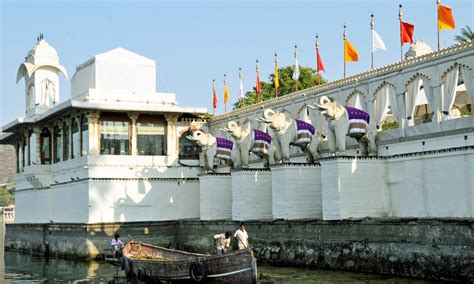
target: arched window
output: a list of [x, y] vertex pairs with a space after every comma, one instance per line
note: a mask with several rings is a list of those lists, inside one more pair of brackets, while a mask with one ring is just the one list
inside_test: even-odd
[[63, 154], [62, 148], [61, 131], [60, 127], [59, 126], [55, 126], [54, 129], [54, 136], [53, 134], [54, 143], [53, 141], [54, 147], [54, 159], [53, 163], [59, 163]]
[[40, 141], [41, 157], [41, 164], [51, 164], [51, 134], [48, 128], [44, 127], [41, 133]]
[[80, 137], [79, 128], [77, 122], [77, 121], [74, 117], [72, 120], [72, 125], [71, 129], [72, 133], [72, 145], [71, 149], [72, 153], [72, 157], [73, 159], [77, 157], [79, 157], [80, 151]]
[[191, 130], [188, 130], [182, 134], [179, 140], [179, 157], [182, 159], [199, 159], [199, 154], [200, 154], [202, 150], [200, 146], [194, 141], [190, 140], [186, 137], [193, 134]]
[[81, 118], [81, 142], [82, 140], [81, 149], [81, 156], [87, 155], [88, 154], [89, 146], [89, 142], [88, 123], [88, 119], [86, 115], [82, 115]]
[[69, 158], [69, 153], [70, 147], [69, 149], [70, 143], [71, 133], [69, 127], [66, 122], [64, 122], [63, 127], [64, 134], [63, 137], [63, 160], [68, 160]]

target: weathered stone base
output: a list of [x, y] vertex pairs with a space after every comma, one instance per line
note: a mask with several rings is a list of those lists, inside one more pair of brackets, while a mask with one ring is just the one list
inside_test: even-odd
[[231, 173], [232, 179], [232, 220], [268, 220], [272, 219], [272, 174], [269, 170], [263, 169], [244, 169], [246, 170], [235, 171]]
[[322, 200], [321, 177], [321, 169], [319, 165], [313, 164], [281, 164], [272, 167], [272, 211], [273, 219], [283, 219], [287, 220], [304, 219], [322, 219]]
[[[474, 239], [472, 235], [474, 223], [472, 219], [363, 219], [361, 220], [323, 221], [247, 221], [247, 227], [255, 253], [260, 263], [268, 263], [274, 265], [298, 266], [344, 270], [431, 279], [469, 282], [474, 280]], [[187, 221], [88, 224], [15, 224], [7, 225], [5, 245], [7, 249], [28, 251], [34, 253], [47, 254], [68, 257], [93, 258], [98, 256], [108, 248], [108, 244], [114, 232], [118, 231], [126, 241], [130, 236], [138, 240], [158, 245], [192, 251], [208, 253], [213, 251], [212, 234], [233, 231], [238, 227], [238, 222], [228, 221]], [[233, 241], [234, 249], [237, 244]]]
[[200, 220], [226, 220], [232, 219], [232, 180], [230, 174], [205, 174], [199, 175], [200, 197]]

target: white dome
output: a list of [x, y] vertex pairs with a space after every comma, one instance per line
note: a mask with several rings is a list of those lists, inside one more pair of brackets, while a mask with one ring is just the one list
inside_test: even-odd
[[433, 52], [432, 48], [422, 40], [417, 40], [412, 44], [411, 44], [409, 49], [405, 54], [405, 59], [410, 59], [427, 54]]
[[18, 70], [17, 77], [17, 82], [22, 78], [26, 76], [30, 77], [36, 70], [42, 67], [51, 67], [56, 69], [61, 72], [67, 77], [67, 71], [63, 66], [59, 64], [59, 59], [56, 50], [51, 46], [44, 40], [41, 40], [35, 44], [35, 45], [28, 53], [25, 59], [24, 63], [21, 64]]

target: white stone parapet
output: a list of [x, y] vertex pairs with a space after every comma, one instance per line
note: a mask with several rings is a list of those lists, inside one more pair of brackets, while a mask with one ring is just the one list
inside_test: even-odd
[[321, 167], [317, 164], [307, 164], [300, 163], [296, 164], [282, 164], [271, 167], [272, 175], [272, 211], [273, 219], [283, 219], [287, 220], [304, 219], [322, 219], [322, 200], [321, 177]]
[[231, 173], [232, 179], [232, 220], [263, 220], [272, 218], [272, 174], [270, 170], [260, 169], [246, 169], [239, 171], [235, 171]]
[[200, 197], [200, 215], [201, 220], [227, 220], [232, 218], [232, 179], [230, 174], [203, 174], [199, 175]]

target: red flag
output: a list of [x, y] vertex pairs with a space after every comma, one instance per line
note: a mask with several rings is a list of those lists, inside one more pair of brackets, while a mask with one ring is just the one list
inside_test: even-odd
[[400, 33], [401, 45], [402, 45], [405, 43], [411, 43], [412, 45], [413, 41], [414, 25], [404, 22], [400, 20], [400, 27], [401, 35]]
[[259, 74], [257, 71], [256, 80], [256, 90], [257, 96], [259, 96], [261, 92], [261, 88], [260, 83]]
[[322, 60], [320, 56], [319, 49], [317, 49], [317, 70], [318, 72], [323, 71], [325, 72], [325, 70]]
[[217, 107], [217, 98], [215, 86], [215, 83], [213, 83], [213, 108], [216, 109]]

